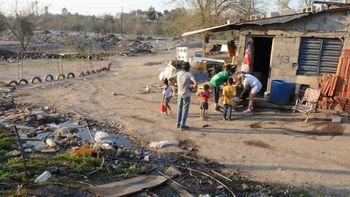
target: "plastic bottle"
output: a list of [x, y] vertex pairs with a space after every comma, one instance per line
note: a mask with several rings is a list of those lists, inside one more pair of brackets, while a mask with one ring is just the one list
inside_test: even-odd
[[51, 148], [55, 147], [56, 145], [56, 143], [51, 139], [49, 138], [45, 141], [47, 145]]
[[149, 146], [149, 147], [154, 148], [162, 148], [162, 147], [167, 145], [171, 145], [172, 143], [168, 141], [160, 141], [158, 142], [151, 142]]
[[41, 175], [36, 178], [34, 182], [37, 183], [39, 183], [47, 181], [51, 176], [50, 172], [46, 171], [41, 174]]

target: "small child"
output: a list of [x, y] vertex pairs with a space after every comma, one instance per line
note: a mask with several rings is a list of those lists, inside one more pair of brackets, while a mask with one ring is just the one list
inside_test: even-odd
[[[169, 109], [170, 115], [172, 112], [172, 110], [169, 104], [172, 96], [173, 94], [173, 92], [171, 86], [170, 86], [167, 78], [166, 77], [163, 81], [163, 93], [162, 91], [163, 97], [163, 102], [166, 106], [168, 110]], [[166, 111], [166, 115], [168, 115], [168, 111], [167, 109]]]
[[207, 109], [208, 111], [208, 100], [210, 96], [209, 87], [209, 85], [207, 84], [205, 84], [202, 91], [198, 93], [198, 97], [199, 97], [201, 103], [200, 104], [200, 115], [201, 119], [205, 119], [206, 118], [205, 113]]
[[[227, 84], [223, 89], [223, 101], [224, 109], [223, 120], [232, 120], [231, 119], [232, 110], [234, 103], [234, 98], [236, 95], [236, 89], [234, 85], [233, 84], [233, 79], [234, 78], [230, 77], [227, 82]], [[228, 114], [228, 119], [227, 118], [227, 112]]]

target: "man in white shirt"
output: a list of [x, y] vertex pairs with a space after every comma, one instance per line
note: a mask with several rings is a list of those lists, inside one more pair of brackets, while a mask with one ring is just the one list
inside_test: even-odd
[[[191, 93], [191, 89], [193, 89], [197, 86], [197, 82], [193, 76], [189, 71], [190, 71], [190, 65], [188, 62], [184, 62], [183, 65], [183, 70], [176, 73], [169, 81], [174, 85], [177, 86], [178, 90], [178, 101], [177, 122], [177, 128], [184, 130], [189, 128], [186, 124], [187, 117], [190, 105]], [[175, 85], [174, 82], [175, 76], [176, 78], [177, 84]]]

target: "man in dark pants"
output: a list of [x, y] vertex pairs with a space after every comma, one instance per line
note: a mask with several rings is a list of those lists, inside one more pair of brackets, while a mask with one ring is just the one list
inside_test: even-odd
[[[189, 128], [186, 124], [187, 117], [190, 105], [191, 93], [191, 89], [193, 89], [197, 86], [197, 82], [193, 76], [189, 71], [190, 71], [190, 65], [188, 62], [184, 62], [183, 65], [183, 70], [178, 72], [169, 80], [171, 84], [175, 86], [178, 88], [178, 101], [177, 122], [177, 128], [184, 130]], [[175, 76], [176, 78], [177, 84], [175, 85], [174, 82]]]
[[218, 103], [220, 95], [220, 86], [224, 84], [228, 79], [229, 78], [231, 73], [229, 72], [231, 69], [231, 65], [228, 64], [223, 67], [223, 71], [220, 72], [214, 75], [211, 79], [209, 83], [213, 88], [214, 106], [215, 111], [218, 111], [219, 109]]

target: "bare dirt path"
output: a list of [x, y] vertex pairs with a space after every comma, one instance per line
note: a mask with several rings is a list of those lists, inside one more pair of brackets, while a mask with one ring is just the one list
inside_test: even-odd
[[[209, 110], [209, 120], [203, 121], [199, 119], [199, 107], [197, 98], [193, 95], [188, 124], [192, 127], [189, 131], [179, 132], [175, 126], [175, 115], [167, 117], [159, 113], [160, 93], [139, 94], [141, 90], [153, 84], [159, 84], [158, 75], [163, 65], [144, 66], [144, 63], [151, 62], [167, 61], [173, 58], [173, 52], [169, 52], [139, 57], [117, 57], [113, 59], [113, 67], [112, 72], [98, 76], [66, 81], [57, 85], [44, 84], [20, 88], [16, 93], [16, 102], [55, 106], [62, 110], [72, 111], [83, 114], [98, 120], [121, 124], [126, 128], [121, 132], [146, 142], [168, 140], [176, 144], [157, 151], [162, 152], [183, 151], [176, 145], [183, 140], [189, 140], [200, 148], [199, 154], [225, 165], [229, 168], [238, 168], [244, 170], [251, 179], [262, 181], [282, 183], [306, 187], [321, 188], [320, 192], [330, 191], [334, 193], [346, 195], [350, 189], [350, 145], [350, 126], [346, 124], [336, 125], [314, 121], [306, 124], [301, 121], [292, 121], [290, 113], [273, 110], [261, 110], [253, 114], [245, 115], [240, 112], [234, 112], [235, 121], [222, 121], [222, 115]], [[176, 109], [175, 100], [172, 106]]]

